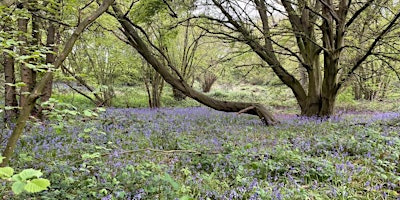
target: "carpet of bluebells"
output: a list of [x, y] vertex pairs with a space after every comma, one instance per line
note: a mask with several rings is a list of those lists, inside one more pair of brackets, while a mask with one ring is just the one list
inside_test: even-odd
[[[20, 141], [11, 166], [18, 170], [28, 168], [40, 169], [51, 182], [51, 189], [37, 194], [23, 194], [15, 197], [10, 190], [10, 183], [0, 183], [0, 199], [57, 199], [205, 199], [380, 199], [398, 199], [400, 192], [400, 113], [344, 113], [326, 120], [307, 118], [301, 118], [294, 115], [280, 114], [276, 116], [282, 123], [272, 127], [265, 127], [259, 119], [253, 116], [219, 112], [201, 107], [194, 108], [144, 109], [108, 109], [96, 119], [75, 118], [57, 126], [30, 124]], [[3, 130], [3, 135], [11, 134], [9, 130]], [[1, 144], [5, 146], [5, 136]]]

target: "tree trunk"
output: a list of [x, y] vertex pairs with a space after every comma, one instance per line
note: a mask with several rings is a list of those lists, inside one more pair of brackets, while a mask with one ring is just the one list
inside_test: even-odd
[[[307, 67], [308, 81], [308, 92], [307, 97], [303, 100], [306, 102], [302, 103], [299, 103], [301, 110], [301, 115], [310, 117], [311, 116], [319, 116], [320, 114], [321, 109], [322, 105], [321, 92], [321, 67], [319, 55], [314, 55], [314, 56], [310, 58], [307, 62], [310, 67], [308, 69]], [[315, 51], [313, 48], [311, 51]], [[310, 51], [308, 54], [312, 54]]]
[[206, 70], [203, 75], [203, 80], [200, 79], [202, 87], [202, 91], [206, 93], [209, 92], [210, 92], [211, 88], [216, 81], [217, 80], [217, 76], [211, 72], [207, 70]]
[[352, 85], [353, 93], [355, 101], [356, 100], [360, 100], [362, 97], [361, 92], [360, 83], [356, 82], [358, 81], [353, 81], [355, 82]]
[[[12, 107], [5, 110], [4, 122], [8, 123], [16, 119], [18, 112], [17, 105], [18, 107], [18, 102], [16, 97], [15, 76], [15, 62], [14, 58], [10, 55], [8, 53], [4, 52], [3, 54], [4, 58], [3, 62], [5, 78], [5, 106], [8, 107]], [[4, 27], [4, 31], [6, 32], [10, 31], [10, 27]], [[9, 51], [13, 51], [13, 46], [12, 46], [8, 48]]]
[[256, 103], [234, 102], [222, 101], [211, 98], [206, 95], [195, 90], [188, 85], [184, 80], [177, 78], [171, 74], [167, 66], [166, 66], [159, 61], [157, 59], [147, 45], [141, 38], [132, 23], [124, 14], [118, 7], [115, 3], [112, 6], [118, 20], [124, 29], [124, 33], [127, 37], [130, 45], [136, 49], [142, 56], [164, 79], [168, 83], [173, 87], [179, 90], [189, 97], [192, 98], [200, 103], [217, 110], [222, 111], [229, 112], [246, 113], [258, 116], [266, 125], [272, 125], [278, 123], [278, 122], [273, 116], [263, 105]]
[[157, 108], [161, 107], [161, 97], [163, 89], [164, 84], [164, 80], [162, 78], [160, 74], [159, 74], [152, 68], [147, 64], [145, 60], [142, 60], [142, 70], [145, 72], [143, 77], [146, 88], [148, 99], [149, 107], [152, 108]]
[[[15, 61], [13, 57], [9, 53], [5, 52], [3, 54], [3, 58], [2, 63], [4, 67], [5, 83], [5, 92], [4, 97], [5, 107], [9, 107], [5, 110], [4, 121], [5, 123], [9, 123], [15, 120], [18, 113], [18, 108], [17, 110], [18, 102], [16, 97], [15, 76]], [[5, 33], [9, 34], [11, 39], [13, 34], [11, 33], [12, 27], [11, 25], [12, 21], [10, 17], [5, 17], [4, 20], [4, 24], [9, 24], [9, 26], [5, 25], [1, 28]], [[9, 51], [13, 51], [14, 47], [15, 46], [11, 46], [6, 49]]]
[[186, 97], [186, 95], [185, 95], [180, 91], [174, 88], [172, 90], [174, 99], [178, 101], [181, 101], [185, 99]]
[[[52, 51], [51, 53], [47, 53], [46, 56], [46, 64], [53, 64], [55, 61], [55, 54], [57, 50], [55, 47], [55, 43], [56, 29], [54, 23], [50, 23], [48, 28], [47, 31], [47, 35], [46, 44], [50, 51]], [[49, 100], [52, 94], [52, 90], [53, 78], [52, 78], [50, 79], [49, 79], [44, 88], [43, 94], [40, 99], [40, 102], [43, 103]], [[38, 111], [38, 115], [41, 120], [44, 120], [43, 110], [44, 108], [40, 106]]]
[[[31, 91], [31, 88], [34, 87], [33, 78], [32, 80], [33, 74], [33, 70], [27, 67], [23, 64], [22, 65], [20, 70], [21, 76], [21, 80], [25, 85], [21, 87], [20, 91], [21, 93], [19, 106], [20, 105], [21, 107], [25, 105], [28, 96]], [[27, 53], [28, 52], [24, 49], [28, 44], [27, 37], [24, 35], [27, 34], [28, 18], [19, 18], [18, 21], [18, 27], [20, 32], [19, 41], [22, 41], [24, 45], [20, 47], [20, 55], [26, 55]]]

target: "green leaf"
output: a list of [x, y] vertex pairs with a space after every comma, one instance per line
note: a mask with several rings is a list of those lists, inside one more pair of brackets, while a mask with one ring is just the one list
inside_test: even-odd
[[14, 169], [10, 167], [1, 167], [0, 170], [0, 178], [9, 178], [13, 175], [14, 171]]
[[30, 69], [36, 69], [37, 67], [38, 66], [28, 63], [26, 63], [25, 66]]
[[84, 133], [88, 133], [92, 131], [94, 129], [92, 128], [85, 128], [84, 131]]
[[14, 174], [16, 175], [13, 175], [11, 179], [14, 181], [24, 181], [20, 176], [19, 174]]
[[86, 154], [81, 155], [82, 159], [91, 159], [100, 157], [102, 155], [98, 152], [94, 152], [96, 153], [90, 154], [84, 153]]
[[26, 183], [19, 181], [15, 182], [14, 182], [12, 186], [12, 191], [16, 194], [18, 195], [19, 194], [23, 192], [24, 190], [24, 186], [25, 188]]
[[9, 46], [17, 45], [18, 44], [17, 41], [16, 41], [12, 39], [8, 39], [7, 41], [6, 39], [6, 44], [9, 48]]
[[32, 169], [27, 169], [23, 170], [23, 171], [19, 173], [20, 178], [23, 180], [27, 180], [31, 178], [36, 177], [38, 178], [44, 174], [38, 170]]
[[[5, 106], [4, 109], [7, 110], [12, 110], [20, 107], [9, 106]], [[0, 161], [0, 163], [1, 163], [1, 162]]]
[[83, 114], [87, 117], [92, 117], [93, 116], [93, 112], [92, 112], [88, 110], [84, 110], [84, 113]]
[[96, 108], [98, 112], [102, 112], [106, 111], [106, 109], [102, 107], [97, 107], [99, 108]]
[[24, 188], [27, 192], [32, 193], [39, 192], [45, 190], [47, 190], [50, 185], [50, 181], [46, 179], [40, 178], [38, 179], [34, 179], [30, 181], [26, 184]]
[[19, 82], [14, 85], [17, 87], [23, 87], [27, 85], [23, 82]]
[[33, 57], [29, 55], [23, 55], [16, 58], [18, 60], [23, 60], [30, 59]]
[[174, 190], [177, 191], [180, 189], [179, 183], [178, 183], [173, 179], [172, 178], [169, 174], [165, 173], [164, 177], [162, 179], [170, 183]]
[[178, 199], [181, 200], [193, 200], [193, 198], [189, 196], [186, 195], [184, 196]]
[[0, 157], [0, 163], [2, 163], [2, 162], [5, 157], [1, 156]]

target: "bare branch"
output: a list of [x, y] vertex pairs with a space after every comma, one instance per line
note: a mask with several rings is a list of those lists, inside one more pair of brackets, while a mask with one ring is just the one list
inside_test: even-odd
[[355, 20], [356, 19], [357, 19], [359, 15], [371, 5], [373, 4], [371, 3], [375, 0], [368, 0], [360, 9], [356, 11], [353, 15], [345, 25], [346, 28], [350, 26]]
[[346, 82], [349, 77], [353, 74], [356, 69], [360, 67], [363, 62], [371, 55], [372, 55], [372, 52], [385, 35], [388, 33], [397, 22], [400, 16], [400, 12], [398, 12], [384, 30], [377, 36], [373, 42], [369, 47], [367, 51], [355, 64], [345, 76], [337, 85], [337, 89], [340, 89], [344, 82]]

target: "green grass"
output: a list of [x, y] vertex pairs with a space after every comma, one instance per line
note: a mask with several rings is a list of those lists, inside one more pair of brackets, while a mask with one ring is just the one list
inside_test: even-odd
[[[231, 101], [241, 101], [262, 103], [268, 107], [273, 111], [280, 113], [282, 112], [287, 113], [299, 114], [299, 109], [295, 100], [290, 90], [282, 86], [278, 87], [250, 85], [239, 85], [235, 86], [221, 85], [217, 85], [207, 95], [217, 99]], [[354, 100], [350, 90], [348, 89], [337, 96], [336, 111], [340, 113], [344, 111], [395, 111], [400, 109], [400, 105], [397, 99], [394, 99], [395, 93], [391, 94], [392, 97], [387, 100], [379, 101]], [[112, 107], [119, 108], [144, 108], [148, 107], [148, 98], [144, 87], [135, 86], [137, 87], [121, 87], [116, 89], [116, 95], [112, 101]], [[171, 86], [166, 85], [161, 99], [162, 107], [190, 107], [200, 106], [202, 105], [192, 99], [188, 98], [182, 101], [177, 101], [173, 98]], [[81, 108], [91, 108], [95, 105], [83, 96], [73, 92], [64, 93], [60, 94], [56, 90], [52, 96], [62, 102], [69, 103]]]

